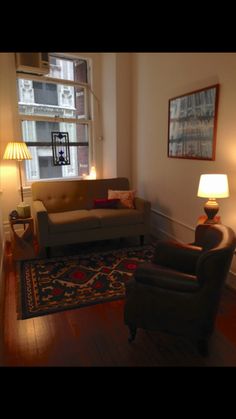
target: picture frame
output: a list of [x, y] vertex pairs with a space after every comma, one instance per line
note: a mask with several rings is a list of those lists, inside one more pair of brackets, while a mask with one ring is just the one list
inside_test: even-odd
[[168, 114], [168, 157], [173, 158], [204, 160], [215, 160], [216, 144], [216, 135], [219, 93], [219, 84], [215, 84], [180, 96], [169, 99]]

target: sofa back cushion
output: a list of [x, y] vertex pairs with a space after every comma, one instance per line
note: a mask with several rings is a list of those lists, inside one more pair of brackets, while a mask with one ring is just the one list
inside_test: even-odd
[[129, 189], [129, 182], [127, 178], [113, 178], [109, 179], [96, 179], [74, 180], [43, 181], [32, 182], [32, 200], [41, 200], [49, 213], [55, 212], [70, 211], [78, 209], [92, 209], [94, 204], [94, 199], [103, 199], [108, 197], [108, 189], [117, 189], [124, 190]]

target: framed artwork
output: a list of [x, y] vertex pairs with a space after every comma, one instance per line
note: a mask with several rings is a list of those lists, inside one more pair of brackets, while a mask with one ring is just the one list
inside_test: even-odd
[[215, 160], [216, 138], [217, 110], [218, 108], [219, 84], [218, 84], [191, 92], [187, 94], [176, 97], [169, 100], [168, 123], [168, 157], [175, 158], [179, 158], [205, 160]]

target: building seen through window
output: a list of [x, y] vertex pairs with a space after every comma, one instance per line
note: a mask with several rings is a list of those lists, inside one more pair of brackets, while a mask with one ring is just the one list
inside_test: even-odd
[[[23, 139], [29, 147], [33, 158], [25, 162], [26, 178], [29, 182], [40, 179], [61, 178], [69, 178], [81, 176], [89, 173], [89, 146], [91, 143], [91, 130], [90, 101], [88, 85], [88, 61], [81, 59], [71, 59], [57, 56], [49, 55], [50, 73], [46, 76], [35, 77], [31, 75], [23, 74], [18, 75], [18, 106], [21, 123], [22, 133]], [[57, 131], [68, 132], [69, 137], [71, 164], [66, 166], [59, 167], [53, 165], [52, 157], [51, 134], [52, 131]]]

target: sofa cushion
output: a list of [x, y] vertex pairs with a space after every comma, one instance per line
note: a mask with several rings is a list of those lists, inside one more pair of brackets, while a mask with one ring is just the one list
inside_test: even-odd
[[49, 225], [49, 233], [61, 233], [71, 231], [73, 232], [83, 230], [97, 228], [101, 226], [99, 218], [92, 214], [91, 215], [91, 211], [85, 210], [77, 210], [73, 211], [69, 211], [54, 213], [48, 213]]
[[99, 219], [101, 227], [107, 227], [118, 226], [139, 224], [144, 222], [144, 216], [142, 212], [134, 209], [93, 209], [89, 211], [91, 214]]

